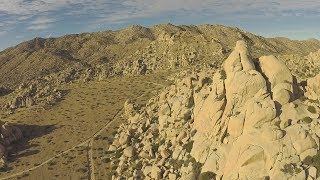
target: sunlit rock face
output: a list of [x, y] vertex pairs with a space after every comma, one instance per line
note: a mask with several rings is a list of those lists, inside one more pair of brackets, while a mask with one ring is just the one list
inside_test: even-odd
[[120, 127], [113, 143], [109, 149], [112, 153], [111, 162], [116, 168], [114, 178], [193, 179], [209, 178], [229, 179], [315, 179], [317, 175], [317, 164], [319, 144], [319, 104], [315, 101], [319, 96], [317, 85], [318, 77], [309, 80], [305, 89], [306, 98], [299, 97], [294, 92], [294, 87], [302, 88], [294, 80], [294, 78], [285, 64], [273, 56], [266, 56], [253, 60], [248, 47], [245, 41], [238, 41], [234, 49], [224, 63], [222, 70], [205, 70], [201, 72], [190, 72], [175, 84], [166, 88], [144, 106], [139, 106], [128, 100], [125, 105], [128, 122]]

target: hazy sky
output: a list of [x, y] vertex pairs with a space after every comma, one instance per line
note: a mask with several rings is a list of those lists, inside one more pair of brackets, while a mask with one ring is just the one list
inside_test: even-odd
[[280, 0], [276, 1], [270, 0], [0, 0], [0, 50], [35, 37], [54, 37], [72, 33], [99, 31], [103, 31], [109, 29], [119, 29], [134, 24], [139, 24], [145, 26], [150, 26], [156, 24], [169, 22], [175, 24], [221, 24], [238, 27], [251, 32], [268, 37], [273, 36], [285, 36], [294, 39], [320, 38], [320, 0]]

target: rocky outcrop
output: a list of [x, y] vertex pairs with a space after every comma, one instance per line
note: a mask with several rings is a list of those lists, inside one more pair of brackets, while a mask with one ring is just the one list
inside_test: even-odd
[[[110, 148], [112, 165], [117, 167], [113, 179], [119, 179], [123, 178], [144, 179], [199, 179], [203, 178], [234, 179], [314, 179], [318, 171], [319, 143], [319, 109], [320, 105], [313, 101], [306, 99], [302, 101], [294, 96], [293, 87], [298, 86], [286, 65], [274, 56], [264, 56], [256, 60], [252, 59], [248, 47], [244, 41], [238, 41], [234, 50], [223, 64], [223, 69], [215, 72], [210, 70], [199, 73], [190, 73], [174, 85], [167, 87], [157, 96], [153, 98], [143, 107], [138, 112], [132, 102], [126, 102], [125, 109], [128, 116], [128, 122], [120, 127]], [[316, 83], [312, 84], [308, 82], [308, 87], [317, 92]]]
[[320, 48], [319, 50], [315, 52], [311, 52], [307, 57], [306, 55], [307, 59], [309, 59], [313, 64], [317, 65], [320, 65], [319, 61], [320, 59]]
[[293, 77], [290, 71], [284, 63], [284, 62], [278, 60], [276, 57], [272, 56], [264, 56], [259, 59], [260, 66], [262, 70], [262, 72], [267, 79], [267, 82], [271, 91], [271, 95], [275, 102], [281, 105], [287, 104], [293, 97]]
[[30, 107], [37, 104], [38, 105], [48, 105], [53, 104], [60, 100], [63, 96], [63, 92], [52, 87], [47, 81], [43, 80], [37, 80], [33, 81], [28, 84], [23, 83], [13, 92], [9, 95], [10, 100], [9, 101], [4, 107], [4, 109], [14, 110], [15, 109], [25, 107]]
[[22, 134], [21, 130], [17, 127], [10, 124], [6, 122], [0, 121], [0, 169], [4, 168], [6, 167], [7, 159], [8, 149], [12, 143], [21, 139], [23, 135]]
[[305, 96], [309, 98], [310, 99], [318, 101], [320, 101], [320, 74], [319, 74], [314, 77], [307, 80], [307, 83]]

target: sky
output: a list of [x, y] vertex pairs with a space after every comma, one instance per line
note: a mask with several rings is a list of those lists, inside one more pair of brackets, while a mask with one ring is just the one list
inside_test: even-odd
[[304, 39], [315, 38], [320, 39], [320, 0], [280, 0], [276, 1], [272, 0], [0, 0], [0, 50], [37, 37], [49, 38], [50, 37], [58, 37], [67, 34], [113, 30], [124, 28], [128, 26], [136, 24], [148, 27], [156, 24], [171, 23], [176, 25], [219, 24], [238, 27], [250, 32], [267, 37], [281, 36], [299, 40]]

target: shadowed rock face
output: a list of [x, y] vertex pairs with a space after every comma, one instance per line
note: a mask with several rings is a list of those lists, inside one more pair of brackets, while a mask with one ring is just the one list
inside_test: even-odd
[[[199, 73], [191, 72], [176, 84], [166, 88], [156, 97], [152, 98], [147, 104], [138, 111], [132, 111], [128, 115], [129, 122], [125, 124], [119, 129], [114, 141], [109, 150], [114, 153], [111, 157], [112, 163], [116, 168], [115, 177], [132, 178], [177, 179], [195, 179], [209, 175], [218, 179], [300, 179], [315, 178], [318, 167], [314, 164], [305, 162], [307, 158], [317, 157], [319, 145], [319, 104], [307, 99], [303, 101], [296, 99], [293, 92], [293, 86], [298, 86], [293, 80], [294, 78], [284, 63], [273, 56], [264, 56], [254, 62], [245, 41], [238, 41], [235, 48], [223, 64], [223, 70], [216, 72], [209, 70]], [[313, 97], [319, 97], [319, 93], [316, 89], [317, 78], [308, 81], [307, 94]], [[128, 157], [127, 148], [135, 152]], [[126, 107], [133, 107], [127, 103]], [[136, 164], [141, 164], [137, 169]]]
[[8, 152], [8, 148], [12, 143], [21, 139], [22, 138], [22, 134], [21, 130], [17, 127], [9, 124], [9, 123], [0, 121], [0, 136], [1, 134], [0, 141], [0, 169], [6, 167], [7, 160], [6, 160]]

